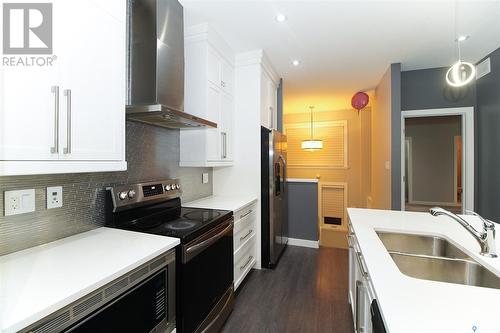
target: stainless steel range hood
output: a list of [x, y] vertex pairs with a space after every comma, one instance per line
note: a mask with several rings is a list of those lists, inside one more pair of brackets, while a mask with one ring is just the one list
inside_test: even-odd
[[217, 127], [216, 123], [188, 114], [184, 112], [184, 49], [183, 6], [176, 0], [128, 0], [128, 76], [126, 118], [129, 120], [167, 128], [190, 128]]

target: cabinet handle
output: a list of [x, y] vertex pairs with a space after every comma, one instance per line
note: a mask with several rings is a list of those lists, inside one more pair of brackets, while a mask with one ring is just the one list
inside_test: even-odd
[[253, 233], [253, 231], [251, 228], [246, 235], [242, 237], [240, 237], [240, 242], [244, 240], [248, 237]]
[[358, 280], [359, 281], [356, 281], [355, 291], [356, 299], [356, 308], [355, 321], [355, 332], [361, 333], [360, 320], [360, 312], [361, 308], [360, 297], [360, 290], [362, 287], [362, 282]]
[[225, 132], [221, 132], [222, 145], [222, 149], [221, 158], [223, 159], [227, 158], [227, 133]]
[[252, 213], [253, 210], [251, 208], [248, 212], [242, 215], [240, 215], [240, 219], [241, 219], [247, 216]]
[[221, 159], [224, 159], [224, 132], [221, 132], [221, 147], [222, 145], [221, 149], [222, 147], [221, 155]]
[[224, 132], [224, 158], [227, 158], [227, 134], [228, 133]]
[[249, 256], [248, 260], [246, 262], [243, 266], [240, 266], [240, 271], [245, 269], [251, 262], [253, 260], [253, 256]]
[[348, 246], [350, 249], [354, 249], [354, 247], [351, 239], [353, 238], [349, 235], [347, 235]]
[[51, 88], [51, 92], [54, 93], [54, 140], [53, 145], [51, 148], [51, 153], [54, 154], [59, 152], [59, 86], [52, 86]]
[[362, 256], [360, 252], [356, 252], [356, 257], [360, 266], [361, 270], [361, 272], [364, 278], [368, 278], [369, 277], [368, 272], [363, 262]]
[[67, 102], [67, 141], [66, 148], [64, 148], [64, 154], [69, 154], [71, 153], [72, 139], [72, 135], [71, 131], [72, 125], [71, 127], [72, 108], [71, 89], [67, 89], [63, 91], [65, 96], [66, 96]]

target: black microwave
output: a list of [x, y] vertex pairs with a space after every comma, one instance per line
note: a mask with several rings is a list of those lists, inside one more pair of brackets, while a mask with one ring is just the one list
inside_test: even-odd
[[172, 250], [146, 263], [93, 292], [87, 296], [69, 305], [37, 323], [22, 331], [23, 332], [43, 333], [52, 332], [91, 333], [127, 332], [142, 333], [168, 333], [174, 331], [176, 323], [175, 254], [175, 250]]

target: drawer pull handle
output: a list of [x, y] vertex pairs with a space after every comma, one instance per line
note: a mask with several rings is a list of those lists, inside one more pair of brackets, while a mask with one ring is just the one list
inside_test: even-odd
[[240, 271], [245, 269], [251, 262], [253, 260], [253, 256], [249, 256], [248, 260], [246, 262], [243, 266], [240, 266]]
[[362, 256], [360, 252], [356, 252], [356, 256], [358, 263], [360, 267], [361, 273], [364, 276], [362, 277], [368, 278], [369, 276], [367, 269], [366, 269], [363, 261]]
[[252, 213], [253, 210], [252, 209], [250, 210], [246, 213], [242, 215], [240, 215], [240, 219], [241, 219], [247, 216]]
[[240, 238], [240, 242], [244, 240], [248, 237], [253, 233], [253, 231], [251, 228], [246, 235], [241, 237]]

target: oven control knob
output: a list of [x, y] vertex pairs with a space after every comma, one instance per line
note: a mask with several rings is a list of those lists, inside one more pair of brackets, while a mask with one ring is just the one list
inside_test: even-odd
[[176, 184], [176, 188], [179, 189], [180, 189], [181, 185], [180, 187], [180, 184]]
[[171, 188], [170, 184], [166, 184], [168, 185], [165, 185], [165, 191], [170, 191], [171, 189]]
[[136, 196], [136, 192], [134, 190], [130, 190], [129, 192], [128, 190], [128, 197], [131, 199], [135, 197]]
[[126, 199], [128, 195], [129, 194], [125, 191], [121, 192], [119, 194], [119, 199], [122, 200]]

